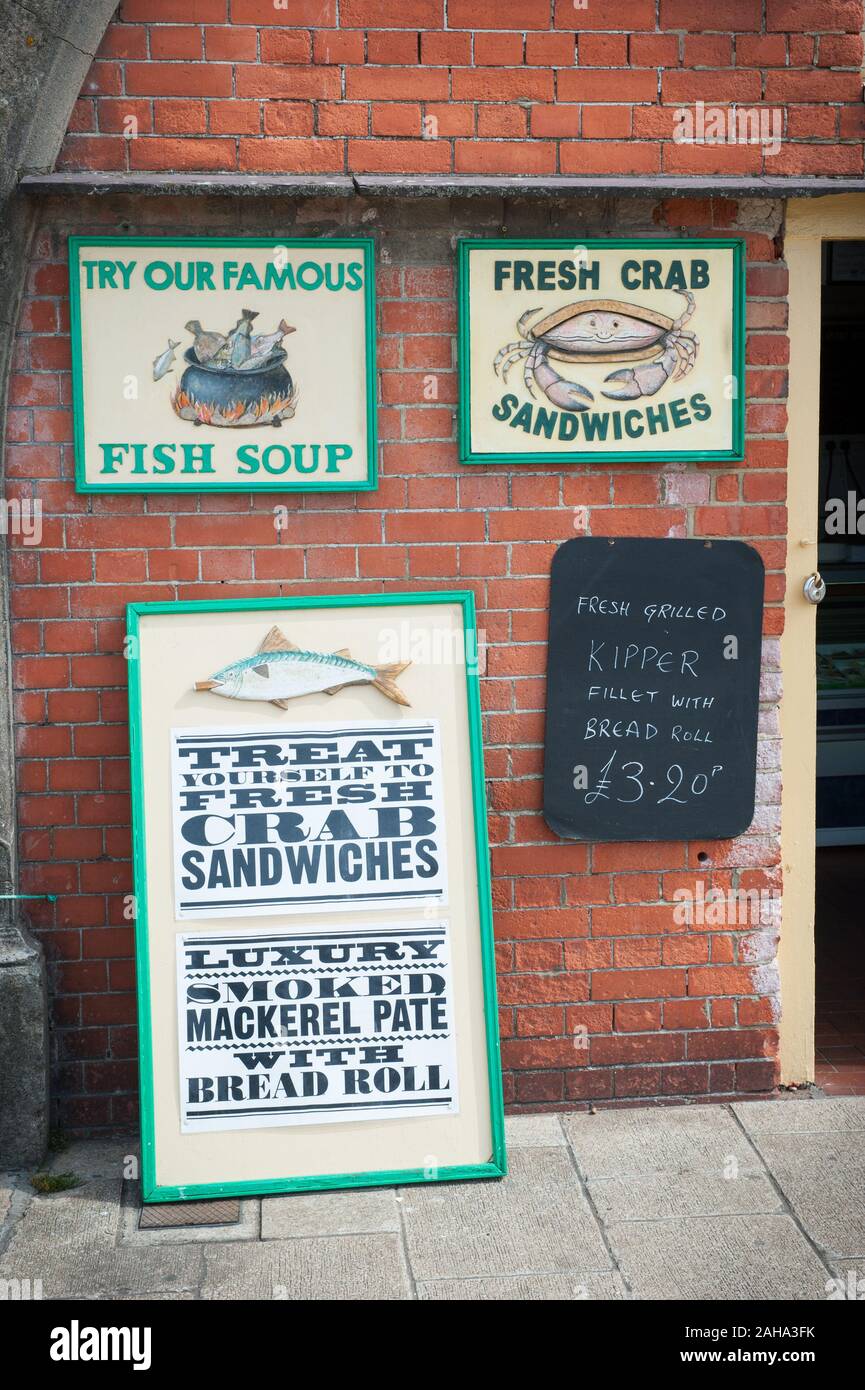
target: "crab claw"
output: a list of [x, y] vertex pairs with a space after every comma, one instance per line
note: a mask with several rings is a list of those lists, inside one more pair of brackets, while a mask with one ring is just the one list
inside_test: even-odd
[[544, 388], [545, 394], [552, 403], [565, 410], [580, 411], [588, 409], [589, 404], [593, 403], [594, 397], [590, 391], [578, 384], [560, 380]]
[[578, 383], [567, 381], [556, 372], [544, 357], [534, 365], [533, 372], [535, 381], [550, 401], [561, 409], [576, 411], [586, 410], [594, 400], [593, 394]]
[[640, 366], [636, 368], [624, 368], [610, 374], [605, 378], [604, 385], [615, 383], [613, 389], [603, 390], [602, 394], [609, 399], [618, 400], [627, 400], [654, 395], [668, 380], [670, 374], [660, 362]]

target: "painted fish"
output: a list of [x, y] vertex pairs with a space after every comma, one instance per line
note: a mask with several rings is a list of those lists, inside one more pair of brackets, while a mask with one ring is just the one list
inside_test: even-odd
[[232, 368], [239, 368], [251, 356], [251, 348], [250, 344], [252, 320], [258, 316], [257, 311], [243, 309], [241, 317], [229, 337], [229, 360]]
[[369, 684], [396, 703], [407, 706], [410, 702], [396, 684], [396, 679], [410, 662], [396, 663], [376, 667], [356, 660], [345, 650], [330, 654], [298, 649], [274, 627], [255, 655], [235, 661], [218, 670], [211, 678], [194, 683], [196, 691], [209, 691], [227, 698], [255, 701], [267, 701], [285, 709], [289, 700], [306, 694], [319, 693], [335, 694], [347, 686]]
[[276, 332], [268, 335], [253, 335], [250, 342], [251, 352], [251, 357], [240, 365], [239, 370], [249, 371], [261, 368], [270, 356], [274, 349], [278, 347], [285, 336], [297, 330], [282, 319]]
[[168, 346], [153, 362], [153, 380], [157, 381], [163, 377], [173, 366], [175, 361], [174, 351], [179, 345], [179, 341], [168, 339]]
[[205, 364], [211, 361], [227, 344], [228, 340], [225, 335], [217, 332], [204, 331], [199, 320], [191, 320], [185, 324], [186, 330], [193, 334], [195, 340], [193, 350], [199, 363]]

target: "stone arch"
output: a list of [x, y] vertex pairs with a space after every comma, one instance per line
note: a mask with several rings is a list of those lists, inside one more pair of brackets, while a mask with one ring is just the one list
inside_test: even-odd
[[[11, 354], [35, 226], [35, 211], [17, 189], [23, 172], [44, 172], [53, 169], [72, 111], [92, 61], [117, 6], [117, 0], [28, 0], [26, 8], [12, 0], [0, 0], [0, 75], [4, 97], [0, 114], [0, 427], [0, 457], [5, 481], [6, 413]], [[47, 1027], [42, 956], [25, 927], [14, 898], [0, 897], [0, 1167], [20, 1167], [42, 1160], [47, 1132]], [[10, 658], [8, 556], [4, 538], [0, 537], [0, 866], [0, 894], [9, 895], [17, 890], [15, 785]]]

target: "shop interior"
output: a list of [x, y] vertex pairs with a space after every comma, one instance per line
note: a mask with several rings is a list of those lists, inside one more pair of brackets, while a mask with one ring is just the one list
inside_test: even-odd
[[820, 513], [818, 523], [818, 567], [827, 587], [816, 614], [817, 710], [816, 859], [816, 1082], [830, 1095], [865, 1095], [865, 708], [865, 310], [865, 241], [826, 243], [823, 255], [820, 402]]

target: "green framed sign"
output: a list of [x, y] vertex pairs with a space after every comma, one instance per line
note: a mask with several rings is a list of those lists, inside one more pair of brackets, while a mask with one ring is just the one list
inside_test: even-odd
[[603, 239], [463, 239], [458, 248], [460, 401], [459, 408], [460, 458], [468, 464], [626, 462], [681, 459], [742, 461], [744, 454], [745, 359], [745, 251], [743, 239]]
[[372, 239], [203, 238], [175, 237], [69, 237], [69, 252], [76, 485], [81, 492], [365, 491], [377, 486], [374, 254]]
[[144, 1200], [148, 1202], [495, 1177], [506, 1172], [474, 604], [469, 592], [131, 604], [127, 608]]

